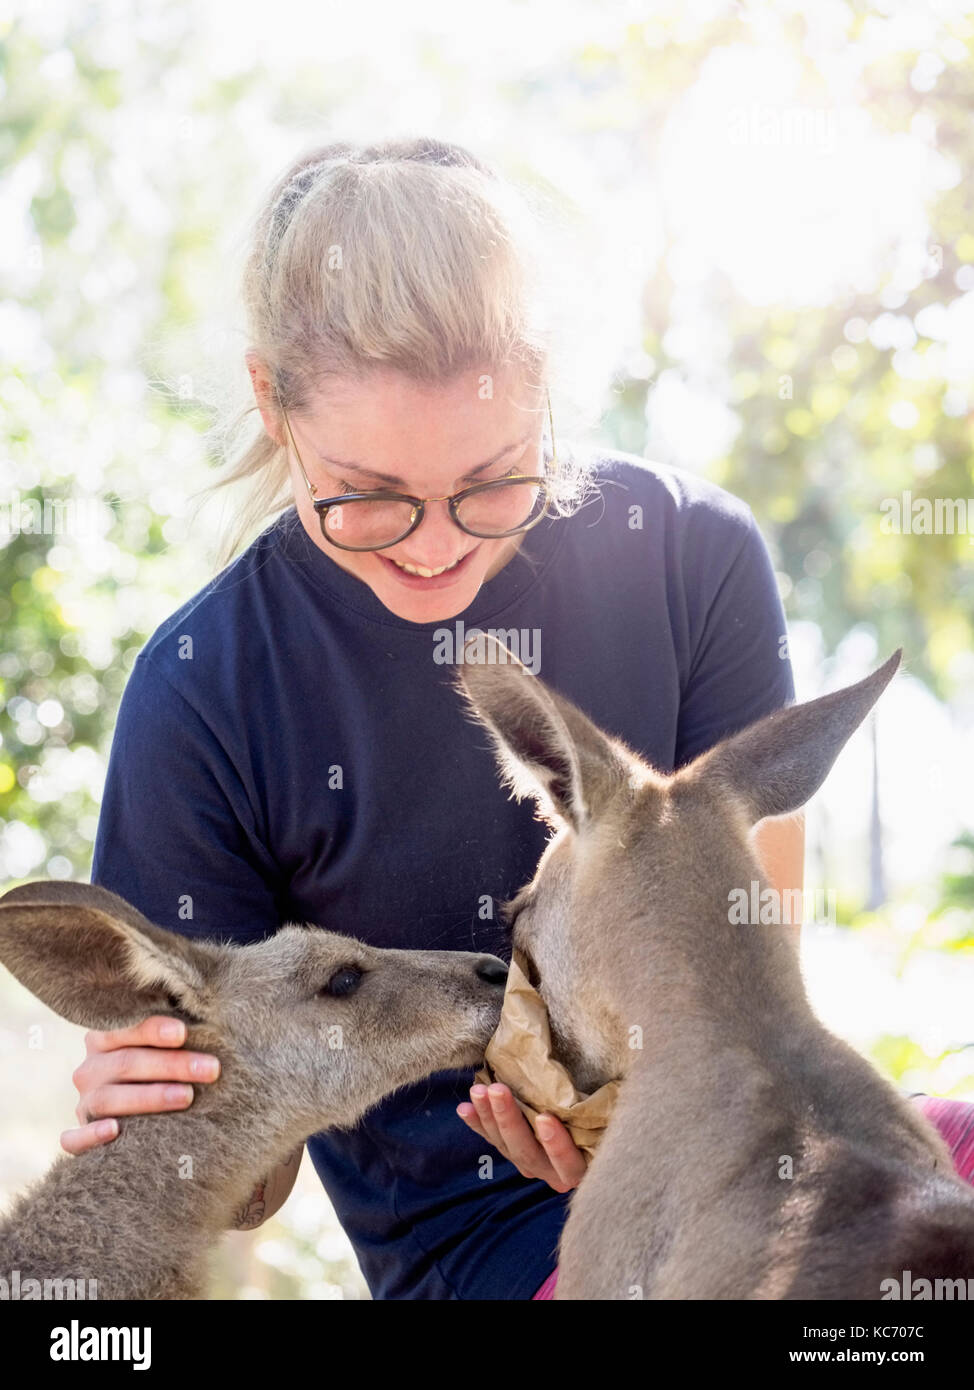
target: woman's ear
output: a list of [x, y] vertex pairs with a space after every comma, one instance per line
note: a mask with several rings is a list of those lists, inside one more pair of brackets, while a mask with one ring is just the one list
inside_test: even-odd
[[270, 377], [265, 364], [255, 349], [251, 348], [245, 352], [245, 361], [250, 375], [255, 397], [265, 430], [271, 439], [280, 447], [284, 446], [283, 426], [279, 416]]

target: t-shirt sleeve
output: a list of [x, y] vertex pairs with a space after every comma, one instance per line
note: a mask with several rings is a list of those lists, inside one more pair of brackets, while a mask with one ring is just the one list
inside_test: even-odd
[[[690, 669], [682, 692], [677, 736], [675, 766], [683, 765], [732, 733], [795, 700], [792, 666], [788, 653], [786, 620], [768, 549], [749, 508], [743, 518], [734, 521], [730, 563], [711, 596], [705, 598], [692, 616]], [[712, 558], [720, 542], [713, 534], [705, 542]], [[745, 530], [742, 542], [739, 538], [741, 524]]]
[[206, 721], [144, 652], [138, 656], [121, 698], [110, 754], [95, 841], [91, 881], [120, 895], [156, 924], [184, 934], [238, 942], [262, 939], [281, 925], [275, 893], [275, 863], [261, 841], [251, 803], [233, 763]]

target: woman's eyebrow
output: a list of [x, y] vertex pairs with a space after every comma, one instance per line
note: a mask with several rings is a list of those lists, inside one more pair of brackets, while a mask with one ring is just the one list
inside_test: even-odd
[[[344, 472], [363, 474], [401, 488], [404, 484], [401, 478], [385, 474], [366, 465], [352, 461], [336, 459], [322, 454], [317, 454], [320, 460], [335, 469]], [[526, 444], [531, 436], [529, 432], [519, 440], [506, 446], [491, 458], [474, 467], [461, 476], [464, 480], [473, 477], [495, 464], [510, 453]]]

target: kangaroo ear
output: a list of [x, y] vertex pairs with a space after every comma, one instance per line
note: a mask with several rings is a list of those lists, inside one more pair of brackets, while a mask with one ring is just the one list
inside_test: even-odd
[[[464, 659], [458, 674], [458, 687], [470, 706], [473, 717], [486, 728], [491, 737], [503, 778], [518, 799], [533, 796], [546, 820], [561, 819], [577, 830], [598, 814], [622, 781], [628, 780], [630, 770], [623, 746], [600, 731], [577, 707], [542, 684], [494, 637], [484, 649], [481, 638], [470, 638], [464, 648]], [[486, 661], [477, 661], [477, 654], [486, 651]]]
[[744, 800], [751, 822], [792, 813], [804, 805], [821, 786], [845, 743], [870, 711], [900, 665], [902, 647], [879, 668], [859, 682], [805, 703], [778, 710], [707, 751], [677, 775], [709, 791], [717, 782]]
[[194, 942], [154, 925], [115, 894], [94, 885], [57, 882], [36, 882], [20, 886], [0, 897], [0, 961], [43, 1002], [69, 1021], [88, 1028], [107, 1029], [133, 1024], [153, 1013], [174, 1014], [195, 1022], [205, 1017], [209, 1006], [208, 978], [221, 952], [206, 942]]

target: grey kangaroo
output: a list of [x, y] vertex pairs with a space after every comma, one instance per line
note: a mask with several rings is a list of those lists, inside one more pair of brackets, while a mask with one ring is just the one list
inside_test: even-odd
[[219, 1080], [196, 1088], [187, 1111], [126, 1117], [115, 1141], [77, 1157], [59, 1156], [45, 1177], [18, 1199], [0, 1227], [0, 1276], [42, 1280], [95, 1279], [98, 1299], [172, 1299], [205, 1297], [208, 1254], [260, 1177], [315, 1131], [348, 1127], [391, 1092], [439, 1070], [476, 1066], [498, 1021], [508, 967], [494, 956], [462, 952], [379, 949], [325, 930], [290, 923], [262, 942], [241, 947], [185, 937], [154, 925], [116, 894], [90, 884], [34, 881], [0, 897], [0, 961], [43, 1002], [73, 1023], [98, 1030], [126, 1026], [153, 1014], [173, 1014], [187, 1023], [186, 1049], [215, 1053], [223, 1063]]
[[604, 1138], [572, 1200], [559, 1251], [558, 1299], [881, 1299], [893, 1279], [974, 1279], [974, 1191], [956, 1174], [941, 1135], [866, 1060], [817, 1021], [806, 997], [797, 953], [780, 926], [740, 925], [728, 910], [732, 892], [767, 882], [748, 839], [755, 822], [796, 812], [819, 789], [841, 749], [898, 669], [901, 651], [856, 685], [775, 712], [725, 740], [670, 776], [657, 771], [501, 651], [482, 664], [463, 664], [459, 677], [475, 718], [491, 735], [506, 782], [518, 796], [533, 796], [554, 830], [533, 880], [506, 907], [514, 938], [547, 1005], [556, 1053], [585, 1092], [619, 1076], [623, 1083]]

